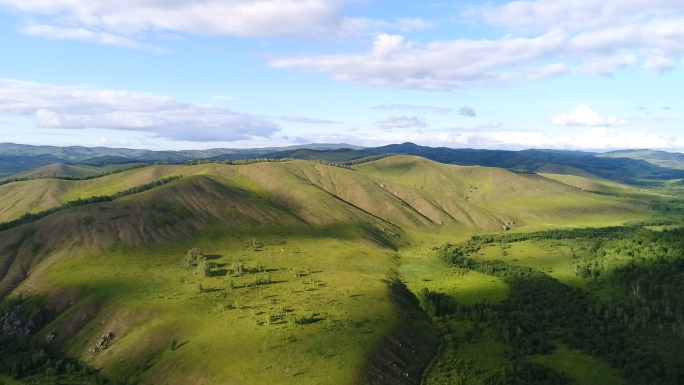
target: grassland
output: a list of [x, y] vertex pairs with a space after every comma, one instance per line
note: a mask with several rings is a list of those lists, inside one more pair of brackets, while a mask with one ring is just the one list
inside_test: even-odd
[[[142, 384], [353, 384], [388, 335], [406, 320], [391, 298], [387, 283], [401, 281], [415, 294], [423, 288], [440, 292], [467, 306], [485, 299], [494, 304], [509, 298], [509, 287], [501, 279], [480, 273], [453, 268], [437, 258], [432, 247], [468, 239], [471, 235], [500, 231], [507, 225], [518, 231], [563, 227], [604, 226], [647, 218], [650, 214], [637, 199], [594, 195], [540, 176], [521, 175], [494, 168], [448, 166], [414, 157], [395, 156], [353, 167], [351, 171], [303, 161], [235, 166], [212, 164], [189, 166], [158, 165], [85, 181], [36, 180], [0, 186], [3, 220], [78, 198], [110, 194], [179, 173], [185, 177], [153, 190], [115, 201], [68, 209], [26, 226], [3, 232], [0, 238], [0, 291], [41, 297], [57, 317], [37, 336], [38, 340], [55, 331], [54, 352], [87, 361], [109, 378], [126, 378]], [[503, 251], [499, 245], [483, 248], [476, 259], [504, 259], [508, 263], [535, 268], [576, 287], [585, 287], [568, 271], [572, 258], [586, 254], [586, 245], [521, 242]], [[508, 360], [508, 347], [495, 340], [492, 331], [469, 322], [445, 320], [434, 324], [445, 335], [467, 336], [444, 347], [443, 356], [462, 360], [484, 357], [473, 362], [476, 379]], [[216, 268], [205, 279], [179, 267], [185, 251], [198, 246]], [[563, 354], [582, 364], [589, 361], [559, 349], [550, 356], [539, 357], [538, 362], [562, 372]], [[437, 370], [428, 375], [428, 384], [447, 383], [453, 372]], [[101, 335], [111, 332], [115, 338], [105, 351], [91, 351]], [[231, 270], [235, 262], [264, 268], [240, 277]], [[268, 276], [270, 284], [245, 288], [246, 281]], [[291, 319], [313, 316], [313, 323], [293, 325]], [[203, 286], [203, 293], [194, 292], [197, 282]], [[179, 347], [168, 348], [174, 339]]]
[[[368, 352], [396, 323], [383, 279], [390, 277], [395, 260], [394, 252], [365, 247], [355, 242], [328, 238], [326, 233], [291, 233], [286, 229], [259, 235], [259, 229], [241, 229], [228, 232], [211, 228], [195, 239], [173, 242], [160, 247], [131, 250], [123, 248], [95, 257], [74, 258], [54, 266], [45, 278], [51, 290], [78, 290], [80, 306], [70, 310], [48, 328], [65, 337], [75, 314], [90, 312], [87, 325], [65, 343], [66, 351], [104, 370], [104, 374], [113, 378], [131, 375], [145, 383], [187, 384], [201, 378], [212, 378], [208, 383], [281, 384], [335, 384], [352, 382]], [[179, 264], [185, 249], [198, 244], [217, 267], [211, 277], [200, 279], [193, 272], [180, 269]], [[114, 332], [115, 344], [101, 355], [87, 352], [93, 340], [106, 332]], [[239, 261], [249, 266], [260, 262], [265, 272], [248, 274], [242, 277], [232, 276], [229, 266]], [[244, 288], [247, 279], [269, 275], [272, 284]], [[290, 317], [313, 315], [315, 323], [307, 325], [293, 325], [287, 322]], [[266, 246], [254, 250], [250, 241], [254, 236]], [[182, 346], [172, 351], [167, 346], [175, 338]], [[193, 284], [202, 283], [204, 293], [193, 293]], [[231, 279], [235, 284], [234, 290], [227, 288]], [[149, 367], [141, 370], [141, 363], [147, 363]]]

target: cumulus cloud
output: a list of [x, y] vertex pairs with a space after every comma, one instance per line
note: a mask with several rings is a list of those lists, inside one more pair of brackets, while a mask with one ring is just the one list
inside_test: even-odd
[[176, 140], [204, 142], [213, 141], [233, 141], [249, 139], [253, 137], [269, 137], [281, 128], [265, 118], [210, 105], [191, 104], [152, 94], [112, 90], [101, 90], [85, 86], [59, 86], [8, 79], [0, 79], [0, 115], [32, 117], [40, 128], [76, 129], [99, 128], [152, 133], [156, 136]]
[[418, 105], [398, 104], [392, 104], [390, 105], [383, 105], [372, 107], [372, 109], [381, 110], [409, 110], [430, 112], [436, 114], [449, 114], [454, 110], [451, 108], [439, 107]]
[[627, 120], [614, 117], [606, 117], [599, 115], [599, 113], [590, 109], [587, 105], [582, 104], [575, 110], [569, 113], [551, 117], [550, 122], [555, 125], [560, 126], [578, 126], [601, 127], [624, 126], [630, 124]]
[[684, 3], [678, 0], [611, 0], [600, 2], [593, 0], [539, 0], [535, 1], [515, 1], [502, 6], [487, 6], [475, 9], [474, 14], [481, 14], [479, 21], [508, 28], [507, 34], [498, 39], [471, 40], [467, 39], [436, 41], [425, 44], [410, 41], [402, 36], [380, 34], [366, 52], [272, 58], [270, 64], [275, 67], [290, 68], [325, 73], [340, 81], [367, 85], [430, 90], [445, 90], [469, 86], [478, 86], [501, 83], [517, 78], [540, 79], [561, 75], [572, 71], [607, 76], [622, 68], [640, 66], [648, 72], [662, 72], [671, 69], [676, 61], [684, 55]]
[[473, 117], [477, 116], [477, 115], [474, 109], [470, 107], [467, 106], [460, 108], [458, 112], [460, 116]]
[[285, 121], [293, 123], [316, 124], [341, 124], [338, 122], [328, 120], [312, 118], [299, 116], [282, 116], [281, 119]]
[[376, 125], [380, 128], [384, 130], [391, 130], [401, 128], [422, 128], [428, 126], [424, 121], [417, 117], [412, 117], [402, 116], [400, 117], [390, 116], [385, 119], [380, 120], [376, 121]]

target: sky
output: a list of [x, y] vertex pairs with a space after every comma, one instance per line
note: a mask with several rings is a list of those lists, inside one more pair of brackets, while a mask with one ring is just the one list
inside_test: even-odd
[[462, 148], [511, 149], [543, 148], [605, 151], [640, 147], [684, 152], [684, 3], [680, 0], [554, 0], [471, 2], [381, 0], [0, 0], [0, 142], [63, 146], [70, 145], [120, 147], [162, 150], [265, 147], [312, 143], [344, 143], [366, 146], [411, 142], [423, 145]]

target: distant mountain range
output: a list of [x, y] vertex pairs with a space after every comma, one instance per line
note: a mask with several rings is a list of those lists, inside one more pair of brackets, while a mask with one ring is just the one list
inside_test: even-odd
[[0, 143], [0, 177], [9, 175], [28, 170], [40, 166], [57, 163], [82, 164], [97, 166], [103, 166], [108, 164], [149, 163], [165, 162], [170, 163], [183, 163], [188, 161], [204, 159], [213, 159], [232, 160], [258, 158], [273, 153], [281, 151], [303, 149], [330, 150], [342, 148], [359, 149], [363, 147], [346, 144], [310, 144], [281, 147], [242, 149], [220, 149], [198, 150], [168, 151], [160, 151], [117, 148], [72, 146], [68, 147], [46, 146], [37, 146], [9, 143]]
[[520, 151], [438, 148], [407, 143], [368, 148], [346, 144], [312, 144], [282, 147], [242, 149], [221, 149], [174, 151], [163, 151], [105, 148], [36, 146], [2, 143], [0, 147], [0, 176], [6, 176], [48, 164], [61, 163], [101, 166], [113, 164], [148, 163], [163, 162], [177, 164], [198, 160], [221, 161], [260, 158], [264, 157], [279, 159], [287, 158], [341, 162], [383, 154], [402, 154], [418, 156], [446, 164], [486, 166], [533, 172], [543, 167], [554, 166], [571, 167], [602, 178], [627, 182], [638, 179], [652, 179], [661, 180], [684, 179], [684, 154], [647, 150], [634, 150], [618, 151], [602, 154], [589, 152], [554, 150], [526, 150]]

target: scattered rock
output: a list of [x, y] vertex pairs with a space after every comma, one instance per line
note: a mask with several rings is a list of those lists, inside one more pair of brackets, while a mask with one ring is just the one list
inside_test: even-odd
[[107, 332], [101, 336], [96, 345], [91, 347], [89, 350], [92, 353], [96, 353], [104, 350], [108, 348], [109, 345], [112, 341], [114, 337], [113, 333], [109, 332]]
[[46, 337], [45, 340], [46, 343], [51, 343], [54, 339], [56, 337], [56, 333], [54, 332], [49, 332]]
[[398, 238], [400, 237], [399, 234], [398, 234], [394, 232], [389, 229], [385, 228], [383, 228], [382, 231], [386, 234], [392, 236], [396, 238]]

